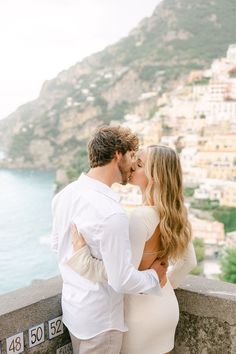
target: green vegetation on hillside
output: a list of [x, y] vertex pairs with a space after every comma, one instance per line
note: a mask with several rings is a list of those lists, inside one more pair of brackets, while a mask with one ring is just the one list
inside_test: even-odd
[[139, 74], [139, 77], [141, 80], [148, 81], [155, 79], [156, 74], [158, 69], [158, 67], [153, 65], [146, 65], [142, 67]]
[[117, 63], [134, 67], [137, 63], [141, 63], [145, 67], [150, 67], [150, 75], [148, 71], [139, 77], [145, 80], [151, 80], [157, 65], [159, 71], [164, 71], [164, 83], [168, 80], [173, 80], [189, 71], [202, 68], [213, 59], [224, 55], [229, 44], [236, 42], [235, 22], [236, 4], [234, 0], [220, 0], [209, 2], [202, 0], [195, 1], [183, 0], [178, 1], [174, 0], [164, 0], [159, 5], [151, 18], [146, 20], [135, 32], [135, 34], [125, 38], [109, 48], [109, 53], [106, 49], [102, 58], [102, 62], [107, 65], [113, 65]]
[[77, 151], [73, 162], [69, 169], [67, 170], [67, 174], [69, 181], [70, 182], [71, 182], [77, 179], [79, 175], [83, 172], [87, 172], [89, 168], [88, 158], [87, 147], [81, 144], [80, 148]]
[[184, 189], [184, 196], [187, 197], [192, 197], [194, 194], [195, 188], [187, 187]]
[[213, 217], [218, 221], [223, 223], [225, 228], [225, 232], [231, 232], [236, 230], [236, 208], [230, 207], [226, 207], [220, 206], [222, 207], [217, 207], [213, 212]]
[[124, 117], [127, 112], [128, 112], [129, 104], [127, 101], [121, 101], [121, 102], [116, 104], [108, 111], [104, 112], [104, 113], [101, 118], [105, 124], [108, 124], [113, 120], [121, 121]]
[[99, 106], [103, 115], [104, 114], [108, 111], [107, 110], [108, 102], [103, 98], [99, 96], [95, 99], [94, 104], [94, 106]]
[[214, 219], [224, 224], [225, 232], [231, 232], [236, 230], [236, 208], [232, 207], [221, 206], [219, 205], [219, 201], [215, 200], [212, 201], [207, 199], [208, 200], [201, 200], [199, 201], [195, 200], [191, 203], [191, 207], [195, 209], [203, 210], [212, 212], [212, 217], [213, 215]]
[[201, 78], [203, 79], [196, 80], [192, 83], [195, 85], [208, 85], [209, 81], [209, 78]]
[[197, 265], [191, 272], [191, 274], [196, 275], [202, 275], [203, 273], [203, 268], [202, 264], [201, 264], [205, 257], [205, 249], [204, 240], [201, 238], [194, 238], [193, 241], [193, 243], [196, 255], [197, 261]]
[[219, 201], [217, 200], [213, 200], [208, 199], [204, 200], [195, 200], [191, 202], [191, 207], [195, 209], [206, 210], [207, 212], [207, 210], [211, 211], [217, 209], [219, 206]]
[[29, 145], [33, 137], [33, 129], [26, 128], [25, 130], [21, 130], [18, 134], [14, 135], [14, 136], [11, 143], [9, 151], [9, 155], [14, 158], [23, 157], [24, 157], [26, 161], [32, 161], [32, 157], [29, 151]]
[[222, 270], [221, 279], [223, 280], [231, 283], [235, 283], [236, 285], [236, 248], [234, 247], [230, 248], [226, 248], [223, 252], [221, 260], [221, 272]]
[[[92, 126], [92, 119], [96, 125], [105, 123], [109, 124], [113, 119], [119, 121], [131, 110], [135, 111], [135, 107], [140, 104], [139, 97], [141, 92], [148, 92], [160, 87], [160, 92], [167, 92], [172, 89], [178, 79], [188, 75], [192, 69], [202, 69], [209, 66], [213, 59], [224, 56], [229, 45], [236, 42], [235, 20], [236, 6], [235, 0], [220, 0], [214, 1], [162, 0], [150, 18], [146, 18], [130, 35], [100, 52], [75, 65], [52, 80], [48, 81], [44, 84], [38, 99], [23, 106], [11, 116], [11, 129], [6, 130], [9, 137], [5, 145], [10, 146], [9, 157], [18, 161], [32, 161], [33, 167], [35, 157], [30, 154], [29, 149], [32, 140], [37, 138], [33, 132], [37, 131], [41, 138], [48, 139], [54, 148], [54, 153], [51, 158], [51, 166], [59, 167], [64, 159], [59, 158], [69, 150], [75, 157], [73, 168], [68, 172], [70, 176], [85, 164], [84, 153], [80, 152], [78, 159], [77, 140], [73, 138], [75, 131], [61, 123], [68, 113], [72, 118], [78, 113], [86, 115], [82, 119], [84, 125]], [[124, 100], [124, 96], [118, 92], [117, 81], [125, 79], [126, 74], [130, 77], [129, 88], [136, 87], [137, 97], [128, 102]], [[218, 204], [211, 201], [197, 207], [206, 210], [214, 209], [217, 213]], [[108, 91], [111, 95], [117, 98], [110, 110], [110, 103], [103, 99]], [[86, 110], [92, 106], [101, 108], [96, 116], [87, 114]], [[58, 146], [57, 139], [65, 135], [67, 140], [64, 149]], [[32, 130], [22, 132], [19, 127], [25, 126], [27, 122], [32, 124]], [[173, 131], [166, 123], [163, 127], [163, 134], [170, 135]], [[86, 143], [81, 136], [81, 150], [85, 149]], [[235, 224], [232, 220], [227, 222], [230, 230]], [[149, 113], [151, 118], [155, 113], [156, 109], [152, 108]], [[72, 103], [68, 105], [68, 97], [71, 97]], [[93, 101], [88, 99], [89, 95], [96, 99]], [[80, 122], [78, 122], [77, 133], [81, 127]], [[206, 83], [204, 78], [200, 83]], [[224, 212], [224, 219], [228, 218]], [[105, 74], [112, 73], [110, 77]], [[220, 217], [216, 212], [216, 218]]]

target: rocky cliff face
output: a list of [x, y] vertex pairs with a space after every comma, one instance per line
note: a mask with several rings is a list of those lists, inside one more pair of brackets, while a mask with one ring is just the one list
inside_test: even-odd
[[236, 4], [235, 0], [211, 0], [207, 2], [203, 0], [196, 1], [182, 0], [164, 0], [156, 9], [151, 17], [143, 20], [127, 37], [99, 52], [85, 59], [68, 70], [60, 73], [55, 79], [45, 82], [42, 88], [38, 99], [23, 106], [7, 118], [0, 122], [0, 146], [7, 151], [8, 159], [3, 163], [9, 167], [28, 167], [61, 169], [68, 170], [71, 174], [85, 167], [86, 141], [97, 126], [115, 120], [120, 121], [126, 113], [138, 113], [147, 118], [156, 102], [156, 96], [143, 99], [147, 92], [160, 93], [174, 87], [175, 83], [187, 74], [193, 69], [203, 68], [209, 64], [213, 58], [218, 57], [224, 54], [229, 44], [236, 42], [235, 22]]

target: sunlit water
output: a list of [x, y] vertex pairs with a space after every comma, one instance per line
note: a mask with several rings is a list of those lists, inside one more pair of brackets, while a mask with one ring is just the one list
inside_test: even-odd
[[55, 257], [50, 248], [49, 241], [49, 236], [51, 228], [51, 202], [54, 192], [54, 173], [42, 171], [4, 170], [0, 170], [0, 294], [4, 293], [29, 285], [35, 279], [44, 279], [49, 278], [58, 274], [58, 270]]

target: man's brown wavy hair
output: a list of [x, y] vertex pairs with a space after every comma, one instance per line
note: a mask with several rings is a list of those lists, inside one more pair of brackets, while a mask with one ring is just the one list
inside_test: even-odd
[[123, 156], [127, 151], [138, 151], [139, 142], [138, 138], [136, 134], [132, 133], [130, 129], [119, 126], [102, 126], [96, 130], [95, 134], [89, 142], [88, 145], [89, 159], [90, 167], [93, 168], [100, 166], [104, 166], [112, 161], [114, 157], [116, 152], [122, 153]]

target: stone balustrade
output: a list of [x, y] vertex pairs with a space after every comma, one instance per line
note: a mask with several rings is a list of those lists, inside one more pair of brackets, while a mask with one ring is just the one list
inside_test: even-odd
[[[61, 290], [61, 280], [59, 276], [45, 281], [34, 281], [31, 286], [0, 296], [0, 328], [1, 354], [18, 353], [68, 354], [72, 352], [68, 332], [61, 322], [61, 308], [60, 304]], [[181, 287], [176, 292], [180, 308], [180, 319], [176, 334], [174, 354], [236, 354], [236, 285], [194, 276], [189, 276]]]

